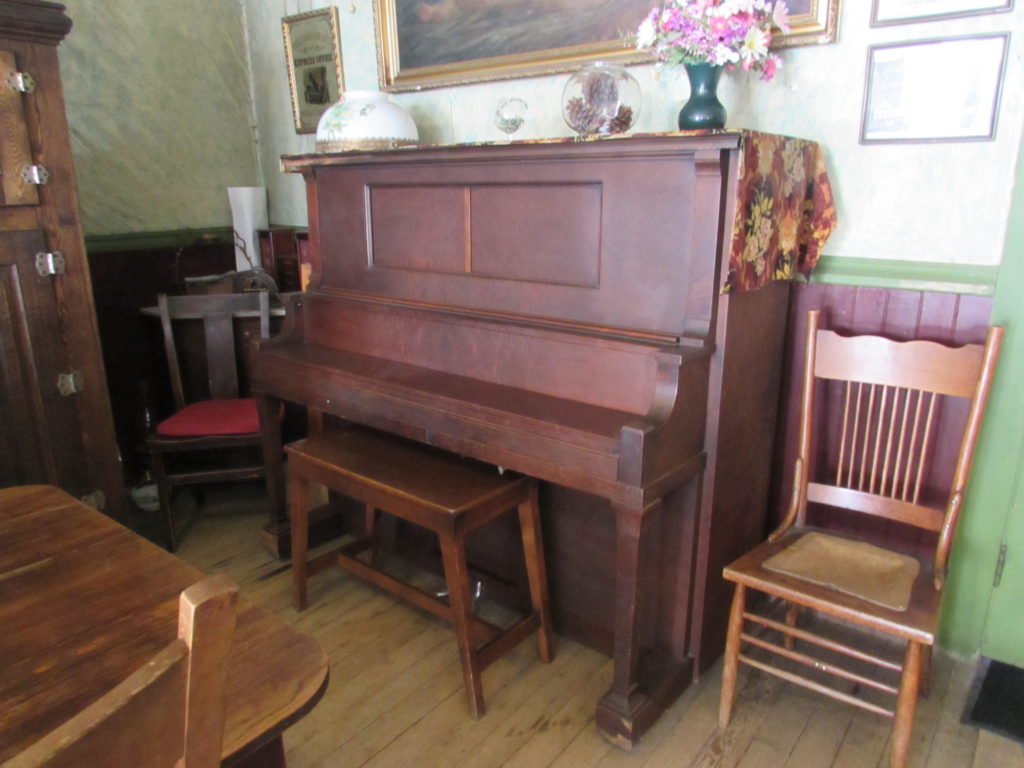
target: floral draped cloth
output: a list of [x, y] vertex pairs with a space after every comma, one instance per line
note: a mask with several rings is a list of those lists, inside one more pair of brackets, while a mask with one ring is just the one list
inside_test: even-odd
[[812, 141], [744, 130], [742, 137], [736, 199], [736, 216], [733, 227], [727, 278], [723, 290], [727, 292], [753, 291], [774, 280], [792, 279], [799, 275], [807, 276], [820, 259], [822, 247], [837, 224], [835, 205], [821, 147]]

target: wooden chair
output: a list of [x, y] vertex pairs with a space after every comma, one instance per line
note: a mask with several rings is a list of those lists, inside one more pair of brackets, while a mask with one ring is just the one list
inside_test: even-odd
[[220, 765], [225, 711], [224, 700], [227, 661], [233, 638], [238, 587], [228, 576], [218, 575], [204, 579], [182, 592], [179, 602], [178, 637], [117, 686], [36, 743], [4, 763], [0, 768], [98, 768], [102, 766], [131, 766], [135, 768], [214, 768]]
[[[894, 718], [890, 766], [905, 766], [919, 688], [926, 693], [940, 597], [946, 578], [948, 560], [1004, 329], [991, 326], [985, 344], [953, 348], [926, 341], [897, 342], [875, 336], [844, 337], [819, 327], [819, 312], [809, 312], [800, 429], [791, 505], [781, 526], [761, 545], [724, 569], [725, 578], [736, 583], [726, 644], [719, 720], [722, 730], [729, 724], [736, 692], [738, 666], [741, 662], [840, 700]], [[800, 609], [810, 609], [906, 643], [902, 664], [796, 625]], [[747, 603], [747, 590], [768, 594], [784, 612], [774, 619], [770, 610], [755, 612]], [[816, 522], [822, 514], [846, 520], [843, 537], [808, 525], [808, 504]], [[955, 420], [959, 447], [938, 444], [935, 437], [941, 425]], [[880, 529], [883, 548], [849, 534], [854, 526]], [[871, 689], [896, 698], [893, 710], [858, 693]], [[922, 530], [924, 547], [911, 556], [908, 545], [916, 528]], [[860, 663], [868, 672], [850, 670]], [[901, 540], [903, 553], [892, 547]]]
[[[260, 418], [255, 398], [239, 398], [239, 381], [234, 328], [234, 318], [243, 312], [258, 316], [261, 338], [269, 337], [269, 301], [267, 292], [252, 293], [169, 296], [162, 294], [158, 297], [158, 308], [176, 412], [158, 424], [147, 440], [162, 513], [165, 518], [167, 549], [175, 551], [177, 534], [172, 505], [173, 486], [260, 478], [268, 475], [262, 453]], [[199, 319], [203, 320], [209, 391], [208, 398], [187, 403], [174, 331], [174, 320]], [[259, 460], [236, 463], [248, 450], [259, 455]], [[167, 460], [173, 454], [175, 467]]]

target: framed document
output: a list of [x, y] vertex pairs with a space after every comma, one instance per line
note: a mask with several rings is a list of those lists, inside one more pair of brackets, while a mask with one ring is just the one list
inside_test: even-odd
[[1008, 47], [1009, 33], [936, 39], [869, 47], [860, 143], [883, 142], [917, 142], [987, 140], [995, 136], [999, 100]]
[[295, 128], [298, 133], [314, 133], [321, 114], [332, 104], [338, 100], [344, 87], [341, 62], [339, 28], [337, 8], [332, 7], [283, 18], [282, 25], [290, 92]]
[[874, 27], [917, 22], [938, 20], [1012, 10], [1014, 0], [874, 0], [870, 25]]

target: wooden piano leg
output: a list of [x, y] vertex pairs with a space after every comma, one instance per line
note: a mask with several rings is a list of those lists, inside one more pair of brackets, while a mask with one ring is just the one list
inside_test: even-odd
[[611, 689], [599, 701], [595, 717], [598, 728], [602, 735], [623, 749], [630, 750], [664, 710], [692, 680], [692, 659], [656, 658], [652, 652], [642, 661], [640, 623], [645, 614], [644, 601], [652, 597], [649, 593], [656, 580], [649, 557], [645, 557], [651, 547], [650, 534], [661, 511], [662, 504], [660, 498], [643, 508], [615, 507], [617, 531], [614, 676]]
[[283, 453], [280, 415], [281, 401], [276, 398], [256, 393], [255, 397], [259, 411], [262, 436], [262, 448], [266, 472], [266, 483], [269, 497], [270, 519], [262, 530], [264, 544], [271, 553], [280, 558], [288, 558], [290, 554], [290, 525], [287, 512], [284, 477]]

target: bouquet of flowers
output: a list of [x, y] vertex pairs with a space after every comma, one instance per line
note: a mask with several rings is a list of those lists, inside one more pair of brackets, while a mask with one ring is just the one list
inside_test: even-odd
[[636, 34], [636, 48], [652, 53], [659, 63], [672, 65], [702, 63], [731, 67], [738, 64], [745, 70], [759, 72], [763, 80], [770, 80], [781, 65], [779, 57], [769, 51], [773, 29], [788, 31], [786, 20], [788, 9], [783, 0], [665, 0], [662, 7], [653, 9], [640, 25]]

